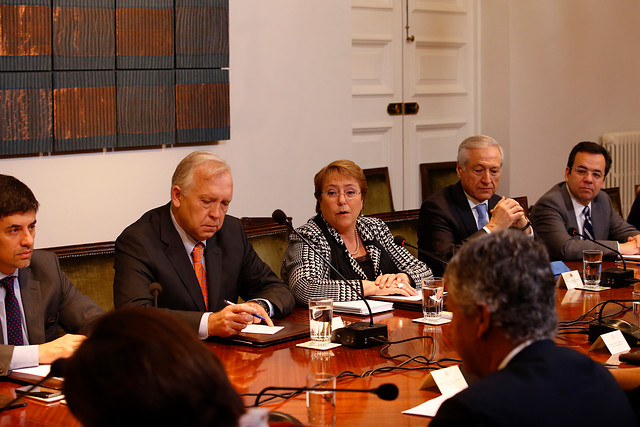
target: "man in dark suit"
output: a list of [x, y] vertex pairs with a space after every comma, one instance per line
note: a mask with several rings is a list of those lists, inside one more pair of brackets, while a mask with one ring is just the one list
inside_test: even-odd
[[[45, 251], [34, 250], [36, 215], [39, 204], [30, 189], [23, 183], [12, 176], [0, 175], [0, 322], [1, 326], [0, 343], [0, 376], [7, 375], [11, 370], [51, 363], [60, 357], [69, 357], [85, 338], [84, 334], [88, 331], [90, 323], [104, 312], [92, 299], [80, 293], [61, 270], [56, 255]], [[58, 325], [70, 333], [57, 339]]]
[[557, 326], [555, 281], [549, 265], [549, 257], [543, 245], [514, 230], [504, 230], [467, 242], [446, 267], [445, 278], [449, 294], [448, 305], [453, 313], [451, 328], [452, 342], [461, 357], [464, 370], [480, 379], [443, 403], [430, 426], [483, 426], [600, 425], [636, 426], [633, 411], [623, 391], [609, 372], [602, 366], [572, 349], [557, 346], [553, 340]]
[[640, 232], [621, 218], [613, 208], [610, 199], [606, 193], [600, 191], [603, 186], [611, 165], [611, 158], [604, 146], [587, 141], [578, 143], [571, 151], [565, 172], [565, 181], [554, 186], [536, 202], [532, 212], [531, 218], [536, 231], [536, 238], [544, 242], [552, 259], [557, 259], [569, 261], [582, 260], [582, 250], [589, 249], [602, 250], [605, 257], [616, 257], [615, 252], [594, 243], [569, 234], [568, 229], [573, 228], [609, 247], [616, 248], [623, 254], [638, 254], [640, 250]]
[[488, 136], [478, 135], [465, 139], [458, 148], [457, 164], [458, 182], [427, 198], [423, 203], [420, 210], [418, 230], [418, 244], [420, 248], [434, 255], [433, 258], [422, 253], [418, 257], [428, 264], [435, 275], [441, 275], [447, 262], [466, 240], [511, 227], [518, 228], [531, 235], [531, 228], [522, 208], [515, 200], [502, 197], [495, 194], [499, 185], [503, 160], [502, 149], [494, 139]]
[[[126, 228], [116, 241], [114, 291], [114, 307], [131, 306], [151, 306], [153, 298], [148, 288], [152, 282], [159, 282], [163, 288], [158, 299], [158, 306], [168, 309], [188, 323], [203, 339], [209, 336], [230, 336], [238, 333], [249, 324], [261, 322], [254, 314], [264, 317], [268, 325], [273, 325], [270, 316], [284, 316], [293, 309], [295, 302], [289, 289], [257, 255], [248, 241], [239, 220], [226, 214], [233, 195], [233, 183], [229, 167], [220, 157], [208, 151], [197, 151], [184, 158], [177, 167], [172, 179], [171, 202], [144, 214], [138, 221]], [[226, 305], [225, 301], [236, 302], [240, 296], [246, 303], [235, 305]]]

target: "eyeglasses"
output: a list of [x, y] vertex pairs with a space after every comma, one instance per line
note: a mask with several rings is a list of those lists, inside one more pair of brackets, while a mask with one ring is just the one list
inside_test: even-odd
[[601, 180], [604, 176], [604, 174], [600, 171], [591, 171], [583, 167], [573, 167], [572, 169], [575, 171], [578, 176], [582, 178], [587, 177], [590, 173], [594, 179], [597, 180]]
[[321, 193], [327, 196], [328, 198], [333, 199], [338, 198], [340, 194], [343, 194], [345, 198], [350, 199], [352, 199], [361, 194], [361, 192], [358, 192], [354, 190], [347, 190], [343, 192], [342, 193], [335, 190], [328, 190], [328, 191]]

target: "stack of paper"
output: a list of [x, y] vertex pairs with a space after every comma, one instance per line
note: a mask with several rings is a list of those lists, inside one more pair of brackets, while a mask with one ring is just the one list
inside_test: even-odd
[[[369, 312], [363, 300], [358, 300], [356, 301], [350, 301], [346, 302], [342, 301], [334, 301], [333, 308], [334, 312], [356, 315], [368, 315]], [[381, 301], [367, 300], [371, 308], [373, 314], [389, 311], [393, 309], [393, 304], [390, 302]]]

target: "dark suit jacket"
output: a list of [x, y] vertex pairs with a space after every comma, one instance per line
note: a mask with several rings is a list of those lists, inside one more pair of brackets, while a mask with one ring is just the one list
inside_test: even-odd
[[640, 230], [640, 194], [639, 192], [635, 199], [631, 209], [628, 217], [627, 222], [634, 226], [636, 229]]
[[[114, 303], [116, 308], [126, 306], [152, 306], [153, 300], [149, 290], [150, 283], [159, 282], [164, 289], [158, 299], [158, 306], [170, 309], [197, 331], [202, 315], [206, 310], [204, 299], [188, 254], [170, 216], [170, 203], [146, 213], [137, 221], [123, 231], [116, 241], [115, 253]], [[207, 277], [209, 311], [216, 312], [224, 308], [224, 299], [235, 302], [239, 296], [246, 300], [257, 298], [269, 300], [274, 306], [277, 315], [286, 315], [293, 309], [295, 302], [289, 290], [265, 263], [260, 259], [247, 239], [241, 224], [237, 218], [227, 215], [221, 228], [207, 241], [204, 253]]]
[[504, 369], [495, 372], [471, 385], [466, 389], [444, 402], [430, 425], [434, 427], [445, 426], [601, 426], [636, 426], [635, 416], [627, 398], [610, 373], [586, 356], [566, 347], [558, 347], [552, 340], [541, 340], [532, 344], [516, 355]]
[[[422, 249], [433, 254], [438, 258], [448, 261], [459, 247], [469, 238], [486, 235], [485, 230], [478, 230], [473, 213], [470, 207], [460, 181], [455, 184], [448, 186], [426, 199], [421, 206], [419, 217], [418, 232], [418, 246]], [[441, 276], [445, 266], [440, 262], [423, 254], [419, 254], [419, 259], [427, 263], [432, 270], [434, 275]], [[502, 197], [494, 194], [488, 201], [489, 218], [491, 211]]]
[[[536, 239], [543, 241], [547, 248], [552, 259], [558, 259], [568, 261], [582, 260], [582, 251], [586, 249], [595, 249], [602, 250], [605, 257], [611, 258], [616, 256], [615, 252], [606, 249], [590, 241], [570, 236], [567, 230], [572, 227], [578, 229], [574, 208], [565, 182], [561, 182], [553, 187], [537, 201], [532, 211], [531, 218], [535, 231]], [[591, 214], [595, 239], [606, 246], [617, 248], [617, 242], [626, 242], [628, 237], [640, 234], [640, 232], [621, 218], [613, 208], [609, 196], [601, 190], [591, 203]]]
[[[37, 250], [33, 252], [30, 267], [19, 269], [18, 276], [29, 342], [32, 346], [57, 339], [58, 324], [68, 333], [86, 334], [92, 321], [104, 313], [102, 309], [89, 297], [80, 293], [62, 271], [56, 255], [45, 251]], [[13, 354], [14, 346], [2, 344], [2, 335], [0, 335], [0, 375], [7, 375], [10, 362]]]

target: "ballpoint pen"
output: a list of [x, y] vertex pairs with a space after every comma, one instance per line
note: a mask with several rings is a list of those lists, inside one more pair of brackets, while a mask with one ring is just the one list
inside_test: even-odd
[[[255, 317], [261, 319], [261, 320], [266, 322], [266, 319], [262, 316], [258, 314], [251, 314]], [[236, 304], [230, 301], [226, 300], [224, 300], [224, 303], [231, 306], [236, 305]]]

